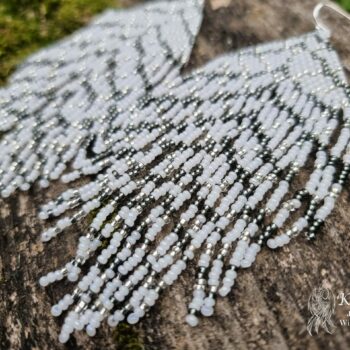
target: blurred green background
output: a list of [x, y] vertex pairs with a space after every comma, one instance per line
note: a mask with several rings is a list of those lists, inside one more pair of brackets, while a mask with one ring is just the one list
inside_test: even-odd
[[[109, 7], [118, 7], [118, 0], [0, 0], [0, 85], [4, 83], [15, 67], [24, 57], [41, 47], [46, 45], [70, 33], [86, 23], [93, 15]], [[337, 2], [350, 12], [350, 0], [338, 0]]]

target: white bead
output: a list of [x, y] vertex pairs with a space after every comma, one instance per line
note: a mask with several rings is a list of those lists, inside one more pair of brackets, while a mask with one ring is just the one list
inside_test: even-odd
[[188, 314], [186, 317], [186, 322], [192, 327], [194, 327], [198, 325], [198, 321], [197, 317], [191, 314]]
[[267, 244], [269, 248], [273, 249], [277, 248], [277, 244], [275, 240], [276, 239], [268, 239]]
[[51, 309], [51, 314], [56, 317], [60, 316], [62, 312], [61, 308], [57, 305], [54, 305]]
[[96, 332], [96, 329], [90, 325], [89, 324], [86, 328], [86, 333], [91, 337], [95, 336]]
[[46, 287], [49, 283], [49, 281], [47, 277], [45, 276], [44, 276], [39, 279], [39, 283], [42, 287]]
[[59, 336], [59, 342], [62, 343], [66, 343], [69, 339], [69, 335], [70, 334], [66, 333], [61, 332]]
[[205, 305], [203, 307], [202, 305], [201, 311], [202, 315], [207, 316], [205, 317], [212, 316], [214, 312], [214, 311], [213, 307]]

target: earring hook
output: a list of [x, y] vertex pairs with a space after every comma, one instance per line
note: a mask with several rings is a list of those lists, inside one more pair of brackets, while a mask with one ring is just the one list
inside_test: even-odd
[[337, 13], [344, 17], [350, 21], [350, 15], [339, 6], [333, 2], [329, 1], [323, 1], [318, 4], [315, 7], [313, 11], [313, 16], [316, 24], [316, 28], [319, 29], [323, 30], [330, 34], [332, 32], [331, 31], [328, 27], [320, 18], [320, 13], [322, 9], [322, 8], [326, 7], [331, 9]]

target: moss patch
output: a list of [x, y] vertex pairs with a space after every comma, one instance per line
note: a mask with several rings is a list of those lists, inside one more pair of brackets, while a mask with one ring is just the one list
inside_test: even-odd
[[31, 53], [42, 47], [47, 45], [69, 34], [89, 21], [92, 16], [109, 7], [114, 7], [118, 5], [118, 0], [13, 0], [0, 0], [0, 84], [4, 84], [7, 78], [13, 71], [18, 63]]
[[138, 333], [133, 326], [131, 326], [126, 323], [122, 323], [117, 326], [117, 327], [113, 333], [113, 338], [117, 346], [117, 350], [144, 350], [145, 348], [140, 338]]
[[338, 4], [348, 11], [350, 12], [350, 0], [337, 0], [335, 1], [339, 3]]

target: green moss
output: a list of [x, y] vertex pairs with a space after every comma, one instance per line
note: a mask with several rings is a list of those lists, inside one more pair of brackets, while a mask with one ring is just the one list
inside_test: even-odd
[[350, 11], [350, 0], [337, 0], [335, 1], [339, 3], [338, 4], [348, 11]]
[[94, 209], [87, 214], [85, 219], [89, 227], [91, 225], [93, 221], [100, 209], [101, 208], [96, 208], [98, 209]]
[[41, 47], [45, 46], [67, 35], [87, 23], [90, 18], [94, 15], [109, 7], [114, 7], [118, 5], [118, 0], [12, 0], [1, 0], [0, 5], [0, 84], [3, 84], [8, 76], [12, 73], [18, 63], [19, 63], [27, 56]]
[[113, 338], [117, 346], [117, 350], [144, 350], [145, 348], [141, 341], [139, 337], [139, 335], [133, 326], [131, 326], [126, 323], [122, 323], [117, 326], [117, 327], [113, 333]]

